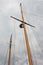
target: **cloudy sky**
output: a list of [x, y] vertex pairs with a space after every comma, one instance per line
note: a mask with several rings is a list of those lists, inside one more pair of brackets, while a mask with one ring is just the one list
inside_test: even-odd
[[31, 53], [33, 62], [33, 65], [43, 65], [43, 0], [0, 0], [0, 65], [3, 65], [6, 59], [6, 65], [7, 65], [7, 63], [8, 57], [7, 59], [8, 55], [9, 43], [11, 32], [12, 34], [13, 39], [12, 42], [13, 40], [12, 45], [12, 52], [11, 56], [12, 54], [11, 59], [12, 59], [11, 62], [12, 60], [11, 65], [12, 65], [13, 61], [14, 63], [14, 65], [28, 65], [28, 61], [26, 49], [24, 37], [23, 31], [24, 30], [19, 28], [20, 23], [19, 22], [15, 20], [10, 18], [11, 15], [16, 17], [20, 19], [21, 19], [20, 2], [21, 3], [22, 3], [24, 15], [24, 18], [27, 23], [31, 23], [32, 25], [36, 26], [36, 28], [32, 28], [26, 25], [26, 26], [28, 37], [30, 44]]

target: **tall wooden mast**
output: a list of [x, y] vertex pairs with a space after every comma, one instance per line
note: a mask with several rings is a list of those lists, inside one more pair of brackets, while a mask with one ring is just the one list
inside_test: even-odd
[[11, 51], [12, 39], [12, 33], [10, 39], [9, 51], [8, 63], [8, 65], [10, 65], [10, 61], [11, 55]]
[[[28, 59], [29, 65], [33, 65], [32, 60], [30, 49], [28, 39], [26, 29], [26, 27], [24, 23], [22, 23], [24, 27], [24, 33], [26, 44], [27, 51], [28, 57]], [[22, 4], [20, 3], [21, 10], [22, 22], [24, 22], [23, 10], [22, 9]]]

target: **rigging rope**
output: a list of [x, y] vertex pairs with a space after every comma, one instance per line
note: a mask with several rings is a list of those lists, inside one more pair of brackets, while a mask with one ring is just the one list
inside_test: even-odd
[[6, 65], [7, 58], [7, 54], [9, 49], [7, 49], [7, 51], [4, 61], [4, 65]]
[[13, 53], [13, 57], [12, 62], [13, 60], [12, 65], [15, 65], [14, 61], [15, 55], [14, 51], [15, 53], [15, 45], [14, 43]]

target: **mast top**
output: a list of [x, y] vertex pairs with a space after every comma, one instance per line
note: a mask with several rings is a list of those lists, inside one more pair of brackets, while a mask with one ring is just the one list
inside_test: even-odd
[[10, 41], [12, 44], [12, 33], [10, 37]]

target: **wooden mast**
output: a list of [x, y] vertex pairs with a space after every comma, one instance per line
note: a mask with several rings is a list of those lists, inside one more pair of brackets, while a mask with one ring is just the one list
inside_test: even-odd
[[[28, 39], [26, 29], [26, 27], [24, 23], [22, 23], [24, 27], [24, 33], [25, 37], [26, 45], [27, 50], [28, 58], [29, 65], [33, 65], [32, 60], [30, 49]], [[24, 22], [24, 18], [22, 8], [22, 4], [20, 3], [21, 10], [22, 22]]]
[[10, 61], [11, 55], [11, 51], [12, 39], [12, 33], [10, 39], [9, 51], [8, 63], [8, 65], [10, 65]]

